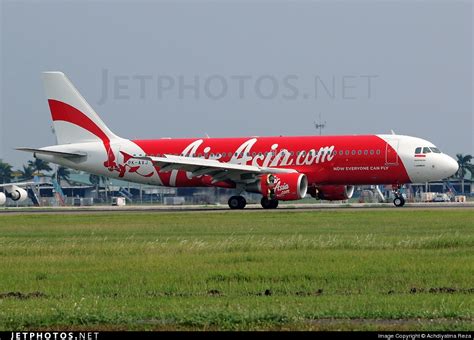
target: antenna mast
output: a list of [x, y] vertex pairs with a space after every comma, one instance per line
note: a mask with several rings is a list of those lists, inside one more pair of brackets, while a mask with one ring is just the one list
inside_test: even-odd
[[323, 130], [326, 126], [326, 121], [323, 122], [321, 116], [321, 112], [319, 115], [319, 122], [314, 121], [314, 125], [316, 129], [319, 129], [319, 134], [321, 137], [322, 133], [322, 128]]

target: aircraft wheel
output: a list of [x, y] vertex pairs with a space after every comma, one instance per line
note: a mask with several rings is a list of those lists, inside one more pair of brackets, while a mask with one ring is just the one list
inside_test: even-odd
[[401, 196], [396, 196], [393, 201], [394, 205], [397, 207], [402, 207], [405, 203], [405, 199]]
[[233, 196], [229, 198], [228, 203], [229, 207], [232, 209], [243, 209], [246, 205], [246, 201], [244, 197], [240, 196]]
[[246, 205], [246, 199], [242, 196], [238, 196], [239, 198], [239, 209], [244, 209]]
[[277, 200], [270, 200], [271, 204], [271, 209], [276, 209], [278, 206], [279, 201]]
[[271, 201], [266, 197], [262, 197], [261, 200], [261, 206], [265, 209], [270, 209]]
[[265, 209], [273, 209], [277, 208], [278, 204], [278, 200], [273, 200], [269, 199], [266, 197], [262, 197], [261, 202], [262, 207]]

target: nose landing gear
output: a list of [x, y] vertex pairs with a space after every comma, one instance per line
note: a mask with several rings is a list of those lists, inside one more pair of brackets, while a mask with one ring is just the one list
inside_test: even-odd
[[397, 207], [402, 207], [405, 203], [405, 199], [400, 195], [401, 196], [396, 196], [393, 201], [393, 204]]
[[397, 207], [401, 207], [404, 206], [405, 202], [405, 200], [400, 190], [401, 188], [401, 186], [399, 185], [395, 185], [394, 184], [393, 189], [395, 196], [393, 200], [393, 204]]

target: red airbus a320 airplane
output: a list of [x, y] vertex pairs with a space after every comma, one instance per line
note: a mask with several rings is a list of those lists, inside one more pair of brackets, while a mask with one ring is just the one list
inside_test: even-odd
[[[246, 202], [242, 192], [260, 193], [262, 208], [277, 208], [279, 201], [302, 199], [306, 194], [325, 200], [344, 200], [352, 197], [355, 185], [387, 184], [392, 185], [395, 192], [394, 206], [403, 206], [405, 202], [399, 190], [404, 183], [417, 183], [443, 179], [454, 174], [458, 168], [458, 163], [429, 142], [420, 138], [397, 135], [304, 136], [286, 137], [248, 137], [230, 138], [129, 140], [117, 136], [109, 129], [63, 73], [59, 72], [43, 72], [45, 90], [53, 121], [58, 145], [39, 148], [18, 148], [18, 150], [33, 152], [34, 157], [72, 168], [95, 174], [146, 184], [177, 187], [218, 187], [234, 189], [237, 193], [228, 200], [230, 209], [244, 209]], [[14, 197], [25, 195], [27, 191], [21, 192]]]

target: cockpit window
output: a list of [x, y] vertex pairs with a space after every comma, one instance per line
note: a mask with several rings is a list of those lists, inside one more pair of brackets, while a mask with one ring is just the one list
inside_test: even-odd
[[431, 151], [435, 153], [441, 153], [441, 152], [438, 148], [434, 147], [430, 147]]
[[423, 154], [431, 153], [431, 151], [429, 147], [424, 147], [423, 150]]
[[415, 150], [415, 154], [420, 154], [422, 149], [421, 147], [417, 147]]

